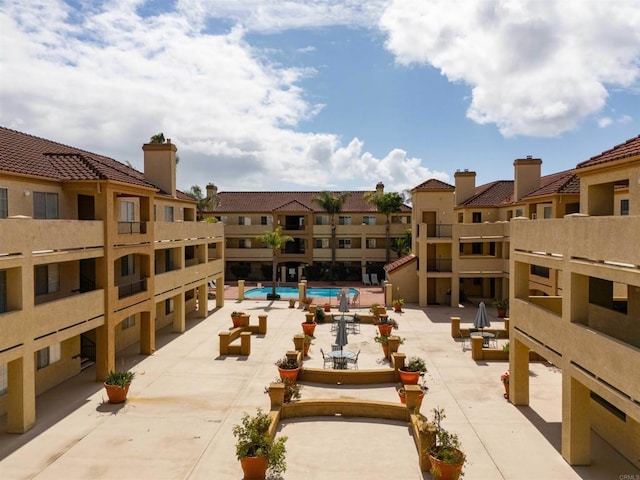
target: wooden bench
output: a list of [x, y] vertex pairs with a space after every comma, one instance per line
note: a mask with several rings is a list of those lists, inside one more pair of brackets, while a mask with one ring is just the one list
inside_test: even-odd
[[[243, 355], [248, 356], [251, 352], [251, 334], [258, 334], [265, 335], [267, 332], [267, 315], [258, 315], [259, 320], [258, 325], [247, 325], [234, 328], [228, 331], [219, 332], [219, 345], [220, 355]], [[240, 345], [233, 345], [231, 344], [240, 337]]]

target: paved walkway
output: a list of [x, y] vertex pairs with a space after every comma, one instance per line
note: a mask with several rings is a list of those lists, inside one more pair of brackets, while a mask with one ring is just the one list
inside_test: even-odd
[[[286, 302], [242, 301], [227, 300], [225, 307], [212, 313], [206, 320], [188, 319], [186, 334], [159, 333], [155, 355], [143, 356], [133, 353], [117, 357], [118, 367], [131, 368], [138, 373], [130, 391], [130, 399], [125, 405], [109, 405], [101, 385], [95, 381], [93, 367], [38, 397], [36, 428], [23, 435], [0, 434], [0, 479], [112, 479], [116, 480], [139, 479], [242, 479], [241, 467], [236, 459], [232, 426], [238, 423], [243, 413], [270, 406], [264, 387], [278, 375], [274, 362], [293, 346], [292, 335], [301, 332], [302, 311], [288, 308]], [[592, 467], [570, 467], [560, 456], [561, 374], [553, 365], [538, 363], [531, 365], [531, 406], [518, 408], [504, 400], [500, 374], [508, 368], [506, 363], [475, 362], [449, 334], [449, 317], [454, 314], [471, 324], [475, 310], [438, 307], [423, 309], [406, 305], [404, 313], [391, 315], [401, 324], [397, 333], [406, 339], [401, 351], [426, 358], [428, 370], [422, 412], [428, 414], [435, 405], [446, 409], [445, 427], [459, 435], [468, 459], [465, 469], [467, 479], [553, 480], [584, 479], [620, 479], [638, 472], [599, 437], [592, 433]], [[406, 425], [391, 421], [317, 417], [283, 422], [280, 433], [288, 435], [286, 480], [365, 479], [430, 479], [430, 475], [420, 473], [414, 445]], [[250, 314], [255, 322], [258, 313], [268, 312], [268, 335], [252, 338], [251, 357], [218, 357], [218, 332], [231, 327], [230, 312], [240, 308]], [[303, 398], [353, 397], [398, 401], [392, 384], [381, 386], [304, 385]], [[349, 334], [348, 350], [361, 350], [360, 368], [388, 368], [382, 358], [380, 346], [373, 341], [375, 326], [363, 325], [360, 334]], [[307, 365], [319, 366], [319, 348], [328, 349], [333, 341], [329, 325], [318, 325]], [[501, 326], [491, 308], [492, 322]], [[0, 419], [0, 431], [4, 432], [4, 419]]]

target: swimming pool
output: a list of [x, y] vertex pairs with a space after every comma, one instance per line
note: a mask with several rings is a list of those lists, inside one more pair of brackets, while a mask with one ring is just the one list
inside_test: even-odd
[[[342, 289], [339, 287], [307, 287], [307, 297], [335, 298]], [[255, 288], [245, 291], [245, 298], [266, 298], [267, 294], [272, 293], [272, 287], [263, 287], [261, 288]], [[276, 293], [279, 294], [284, 299], [292, 298], [299, 299], [299, 292], [297, 287], [276, 287]], [[359, 291], [354, 288], [348, 288], [350, 298]]]

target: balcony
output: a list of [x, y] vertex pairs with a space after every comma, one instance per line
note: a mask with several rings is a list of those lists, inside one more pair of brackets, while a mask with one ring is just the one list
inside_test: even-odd
[[147, 291], [147, 280], [146, 278], [134, 282], [118, 286], [118, 299], [126, 298], [141, 292]]
[[453, 227], [452, 224], [426, 224], [427, 237], [444, 238], [452, 238]]
[[118, 234], [147, 234], [146, 222], [128, 222], [118, 221]]
[[224, 235], [224, 225], [220, 223], [194, 222], [160, 222], [156, 221], [154, 224], [154, 239], [156, 242], [164, 240], [171, 240], [176, 241], [190, 239], [207, 239], [218, 238], [222, 239]]
[[452, 258], [442, 258], [440, 259], [427, 259], [427, 272], [452, 272]]
[[[34, 307], [32, 319], [34, 327], [32, 335], [34, 339], [49, 334], [68, 330], [72, 327], [79, 327], [79, 331], [86, 331], [104, 323], [104, 290], [100, 289], [67, 297]], [[68, 338], [81, 332], [75, 330], [66, 337]], [[83, 325], [90, 320], [97, 320], [97, 323], [92, 321], [89, 325]]]

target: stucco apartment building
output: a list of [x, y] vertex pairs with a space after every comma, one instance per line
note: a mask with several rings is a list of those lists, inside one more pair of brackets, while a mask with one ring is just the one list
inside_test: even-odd
[[222, 306], [224, 279], [223, 225], [196, 222], [196, 202], [176, 188], [176, 146], [169, 141], [143, 145], [144, 173], [110, 158], [5, 128], [0, 127], [0, 413], [7, 413], [7, 431], [19, 433], [29, 430], [36, 420], [36, 396], [79, 372], [84, 362], [95, 361], [98, 380], [116, 367], [117, 352], [137, 342], [143, 355], [155, 351], [156, 330], [167, 327], [177, 332], [185, 331], [185, 316], [192, 312], [201, 317], [207, 316], [207, 282], [216, 281], [216, 304]]
[[[237, 278], [258, 281], [271, 279], [273, 252], [256, 238], [260, 235], [281, 226], [284, 234], [293, 238], [276, 255], [275, 259], [278, 264], [278, 278], [280, 282], [296, 282], [304, 277], [313, 280], [325, 279], [331, 260], [331, 232], [330, 217], [313, 200], [320, 192], [309, 191], [239, 192], [218, 192], [215, 186], [209, 185], [206, 192], [209, 198], [217, 196], [210, 210], [203, 215], [215, 217], [225, 225], [225, 256], [227, 267], [227, 279]], [[336, 271], [339, 278], [361, 281], [363, 273], [377, 273], [382, 281], [383, 267], [386, 262], [386, 216], [364, 199], [365, 191], [335, 192], [348, 194], [342, 208], [336, 219]], [[390, 216], [390, 240], [403, 237], [410, 227], [411, 209], [404, 205], [400, 211]], [[377, 193], [384, 193], [384, 185], [380, 183], [376, 186]]]

